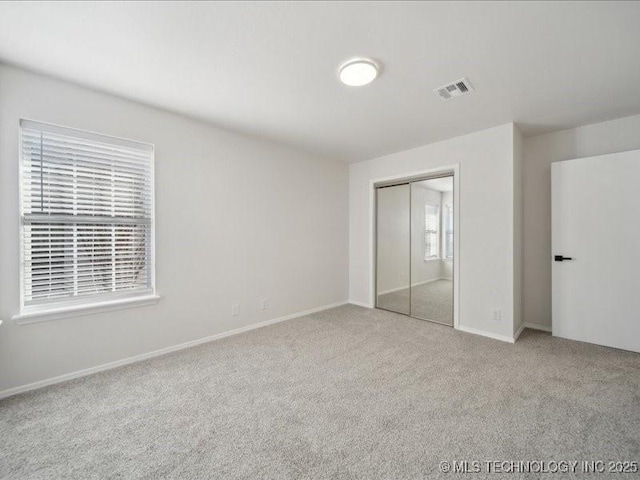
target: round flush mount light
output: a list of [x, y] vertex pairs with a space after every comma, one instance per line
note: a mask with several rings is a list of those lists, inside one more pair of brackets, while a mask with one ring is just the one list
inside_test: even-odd
[[348, 61], [340, 67], [339, 76], [341, 82], [349, 86], [363, 86], [372, 82], [378, 76], [379, 66], [372, 60], [363, 58], [359, 58]]

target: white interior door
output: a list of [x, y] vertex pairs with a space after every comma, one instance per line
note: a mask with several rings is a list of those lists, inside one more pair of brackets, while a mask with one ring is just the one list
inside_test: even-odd
[[[552, 331], [555, 336], [640, 352], [640, 150], [554, 163], [552, 166], [552, 280], [553, 284]], [[555, 256], [571, 257], [571, 260], [556, 261]]]

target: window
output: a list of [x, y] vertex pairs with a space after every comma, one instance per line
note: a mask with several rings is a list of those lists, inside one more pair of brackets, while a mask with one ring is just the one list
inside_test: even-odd
[[425, 255], [424, 257], [425, 261], [439, 258], [439, 219], [439, 205], [429, 204], [425, 204]]
[[452, 259], [454, 255], [454, 228], [453, 219], [454, 221], [453, 205], [444, 205], [444, 228], [445, 256], [446, 259]]
[[97, 303], [104, 301], [154, 294], [153, 221], [153, 146], [146, 144], [24, 120], [21, 124], [21, 152], [22, 310], [26, 312]]

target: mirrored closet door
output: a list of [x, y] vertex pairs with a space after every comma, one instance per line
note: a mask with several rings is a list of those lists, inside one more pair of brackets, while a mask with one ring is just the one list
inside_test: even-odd
[[376, 190], [377, 198], [377, 268], [376, 273], [377, 299], [376, 306], [383, 309], [410, 315], [410, 252], [408, 247], [410, 243], [410, 184], [381, 187]]
[[453, 326], [453, 177], [444, 177], [411, 183], [411, 190], [411, 316]]
[[376, 307], [447, 325], [453, 324], [454, 206], [453, 175], [396, 185], [377, 188], [377, 224]]

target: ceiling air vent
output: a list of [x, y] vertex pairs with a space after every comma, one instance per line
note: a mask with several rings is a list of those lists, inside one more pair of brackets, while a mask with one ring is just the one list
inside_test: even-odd
[[458, 80], [451, 84], [442, 86], [434, 90], [440, 97], [446, 100], [450, 99], [454, 97], [458, 97], [473, 91], [473, 88], [467, 78], [463, 78]]

